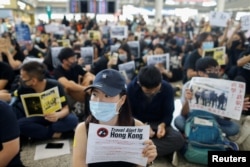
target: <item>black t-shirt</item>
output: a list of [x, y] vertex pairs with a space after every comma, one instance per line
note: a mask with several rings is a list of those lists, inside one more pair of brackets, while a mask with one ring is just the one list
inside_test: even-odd
[[[18, 60], [22, 62], [23, 62], [24, 58], [25, 58], [21, 51], [17, 51], [15, 55], [13, 57], [14, 60]], [[2, 52], [3, 57], [3, 61], [9, 64], [9, 62], [7, 56], [3, 53]]]
[[95, 62], [94, 63], [92, 69], [92, 73], [96, 74], [95, 75], [99, 72], [105, 69], [107, 69], [107, 64], [109, 60], [106, 56], [102, 56]]
[[76, 83], [78, 83], [79, 77], [80, 76], [84, 76], [86, 73], [85, 69], [84, 71], [83, 69], [80, 65], [76, 65], [75, 67], [68, 69], [70, 70], [65, 70], [60, 64], [54, 71], [54, 76], [57, 80], [58, 79], [62, 77], [66, 77], [68, 80], [72, 80]]
[[[0, 101], [0, 143], [2, 146], [2, 143], [8, 142], [15, 139], [19, 137], [20, 133], [16, 118], [11, 108], [7, 103]], [[22, 165], [22, 164], [20, 160], [20, 154], [18, 153], [11, 161], [8, 165], [8, 167], [15, 166], [21, 167]]]
[[37, 45], [42, 49], [46, 49], [46, 47], [44, 43], [45, 42], [35, 42], [36, 46]]
[[[245, 79], [246, 87], [246, 94], [250, 94], [250, 64], [249, 62], [247, 63], [242, 67], [238, 69], [238, 75], [243, 77]], [[242, 55], [238, 57], [241, 58], [245, 56], [248, 56], [243, 54], [245, 53], [241, 54]]]
[[29, 56], [37, 58], [41, 58], [44, 57], [44, 54], [34, 47], [33, 46], [32, 50], [31, 50], [28, 52]]
[[170, 70], [173, 74], [173, 77], [169, 79], [170, 82], [174, 82], [178, 81], [182, 79], [182, 76], [183, 72], [181, 66], [181, 59], [180, 61], [179, 56], [182, 52], [181, 48], [178, 46], [175, 48], [169, 48], [170, 60]]
[[190, 69], [196, 70], [196, 66], [195, 68], [196, 62], [197, 60], [202, 57], [199, 53], [197, 49], [194, 51], [188, 56], [186, 62], [187, 60], [186, 68], [187, 70]]
[[4, 89], [5, 89], [9, 90], [11, 87], [12, 82], [14, 79], [14, 72], [10, 66], [10, 65], [4, 62], [0, 62], [0, 80], [8, 80], [8, 82]]
[[[24, 62], [22, 61], [26, 58], [25, 57], [21, 51], [17, 51], [15, 55], [13, 57], [14, 60], [19, 60], [20, 62]], [[3, 61], [9, 64], [9, 62], [7, 56], [3, 53], [2, 52], [3, 57]], [[15, 76], [20, 74], [20, 70], [18, 69], [19, 70], [14, 70], [14, 74]]]

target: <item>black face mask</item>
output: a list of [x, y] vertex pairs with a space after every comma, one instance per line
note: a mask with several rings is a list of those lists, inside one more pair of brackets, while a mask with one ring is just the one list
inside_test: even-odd
[[241, 43], [241, 41], [240, 40], [236, 40], [232, 42], [232, 44], [231, 48], [234, 49], [240, 45]]
[[21, 79], [19, 79], [19, 82], [22, 87], [26, 88], [30, 88], [31, 87], [26, 84], [27, 81], [24, 81]]
[[209, 78], [219, 78], [219, 75], [216, 73], [209, 73], [207, 74]]

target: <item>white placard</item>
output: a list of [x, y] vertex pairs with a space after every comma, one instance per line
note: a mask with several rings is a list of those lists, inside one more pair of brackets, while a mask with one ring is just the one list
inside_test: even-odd
[[87, 153], [86, 160], [87, 164], [92, 163], [104, 162], [119, 161], [129, 162], [143, 166], [146, 166], [147, 158], [142, 156], [142, 151], [146, 145], [143, 145], [144, 141], [149, 140], [149, 134], [150, 130], [148, 125], [144, 126], [112, 126], [96, 124], [90, 123], [89, 128], [88, 134], [87, 149]]
[[53, 24], [48, 24], [50, 25], [45, 25], [45, 29], [46, 33], [52, 33], [60, 35], [64, 35], [67, 29], [66, 29], [65, 25]]
[[54, 68], [55, 68], [62, 63], [60, 61], [58, 57], [58, 56], [60, 52], [63, 47], [52, 47], [51, 50], [52, 63]]
[[231, 16], [231, 14], [230, 13], [220, 12], [211, 11], [209, 17], [209, 22], [211, 26], [226, 27], [227, 25], [228, 20], [230, 20]]
[[25, 59], [24, 59], [22, 64], [25, 64], [29, 62], [35, 61], [41, 63], [43, 63], [44, 59], [42, 58], [38, 58], [26, 56]]
[[190, 83], [190, 87], [189, 87], [192, 91], [194, 96], [193, 96], [192, 100], [189, 101], [189, 104], [190, 110], [195, 109], [199, 110], [203, 110], [211, 113], [217, 115], [224, 117], [231, 118], [236, 120], [240, 119], [243, 107], [245, 90], [245, 83], [221, 79], [217, 79], [200, 77], [193, 77]]
[[246, 15], [248, 16], [242, 16], [241, 19], [241, 30], [246, 31], [248, 30], [249, 32], [250, 28], [250, 15]]
[[91, 45], [91, 47], [81, 47], [81, 57], [83, 58], [84, 64], [85, 65], [91, 65], [93, 63], [94, 53], [94, 49]]
[[121, 39], [121, 40], [125, 38], [125, 40], [128, 36], [128, 27], [126, 26], [112, 26], [110, 29], [110, 37], [113, 38]]
[[114, 44], [116, 45], [111, 45], [110, 47], [110, 51], [111, 53], [116, 52], [118, 52], [118, 50], [121, 45], [119, 44]]
[[140, 57], [140, 42], [138, 41], [128, 41], [127, 44], [129, 45], [131, 53], [131, 55], [133, 55], [135, 59], [139, 59]]
[[165, 69], [169, 70], [170, 68], [170, 61], [169, 54], [164, 54], [160, 55], [148, 55], [147, 58], [147, 65], [154, 65], [159, 63], [162, 64]]
[[118, 66], [119, 71], [123, 74], [126, 80], [132, 80], [135, 74], [135, 62], [133, 61], [131, 61], [126, 63], [120, 64]]

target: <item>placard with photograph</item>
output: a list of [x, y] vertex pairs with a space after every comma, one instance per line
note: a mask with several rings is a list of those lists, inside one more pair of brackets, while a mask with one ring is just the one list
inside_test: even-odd
[[222, 12], [211, 11], [209, 15], [209, 22], [211, 26], [226, 27], [227, 25], [227, 23], [230, 19], [231, 18], [231, 14], [230, 13]]
[[134, 59], [139, 59], [140, 57], [140, 42], [138, 41], [128, 41], [127, 44], [128, 44], [130, 48], [131, 54], [132, 55], [136, 58]]
[[58, 57], [58, 56], [60, 52], [63, 47], [52, 47], [51, 50], [52, 63], [54, 68], [55, 68], [62, 63], [60, 61]]
[[30, 29], [28, 25], [24, 23], [19, 23], [21, 24], [16, 24], [15, 27], [16, 37], [17, 41], [21, 46], [27, 43], [30, 43], [31, 41], [31, 36]]
[[84, 64], [85, 65], [91, 65], [93, 63], [94, 53], [94, 49], [91, 45], [91, 47], [81, 47], [81, 57], [83, 58]]
[[63, 39], [61, 40], [57, 40], [58, 46], [63, 47], [70, 47], [71, 45], [70, 44], [70, 40], [68, 39]]
[[225, 53], [226, 49], [224, 45], [223, 47], [219, 47], [205, 50], [203, 52], [203, 57], [208, 56], [212, 57], [214, 59], [218, 62], [219, 65], [225, 65]]
[[113, 26], [111, 27], [110, 28], [110, 37], [113, 38], [122, 39], [126, 39], [128, 36], [128, 27], [126, 26]]
[[110, 51], [111, 53], [116, 52], [118, 52], [118, 50], [121, 45], [119, 44], [114, 44], [116, 45], [111, 45], [110, 47]]
[[61, 109], [62, 108], [61, 103], [60, 95], [59, 94], [58, 87], [53, 87], [55, 88], [52, 88], [40, 93], [36, 93], [24, 94], [20, 96], [21, 98], [22, 103], [24, 107], [24, 112], [25, 110], [26, 117], [37, 116], [42, 116], [45, 114], [47, 114], [55, 112]]
[[130, 80], [130, 82], [133, 78], [135, 74], [135, 62], [133, 61], [129, 61], [129, 62], [121, 64], [118, 65], [118, 69], [124, 76], [126, 80]]
[[162, 65], [163, 65], [164, 68], [168, 70], [170, 69], [170, 61], [169, 54], [163, 54], [161, 55], [148, 55], [147, 58], [147, 65], [154, 65], [160, 63]]
[[195, 109], [199, 110], [203, 110], [223, 117], [231, 118], [236, 120], [240, 119], [243, 107], [245, 91], [245, 87], [246, 87], [245, 83], [241, 82], [234, 81], [221, 79], [217, 79], [201, 77], [193, 77], [191, 80], [189, 89], [190, 88], [192, 91], [194, 96], [193, 97], [189, 102], [189, 104], [190, 110]]
[[88, 35], [89, 39], [94, 40], [100, 40], [101, 39], [101, 35], [100, 31], [89, 30], [88, 33]]
[[247, 31], [248, 30], [249, 32], [250, 28], [250, 15], [245, 15], [247, 16], [242, 16], [241, 19], [241, 30], [243, 31]]

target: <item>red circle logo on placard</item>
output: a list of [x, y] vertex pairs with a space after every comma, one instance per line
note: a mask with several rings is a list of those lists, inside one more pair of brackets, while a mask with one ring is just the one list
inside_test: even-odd
[[108, 129], [105, 128], [101, 128], [97, 130], [97, 134], [98, 136], [103, 138], [107, 136], [108, 134]]

